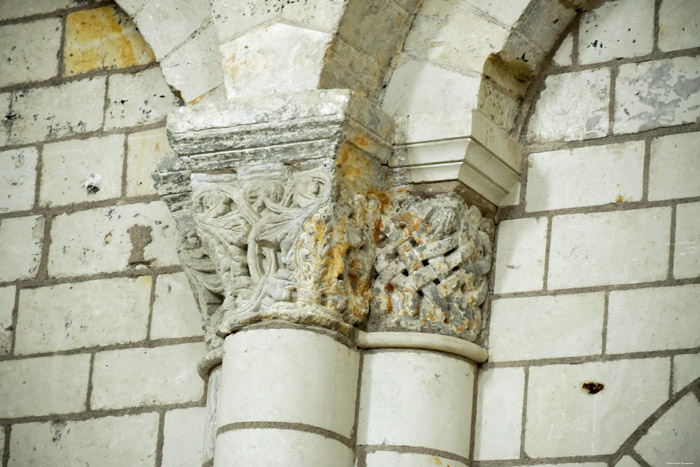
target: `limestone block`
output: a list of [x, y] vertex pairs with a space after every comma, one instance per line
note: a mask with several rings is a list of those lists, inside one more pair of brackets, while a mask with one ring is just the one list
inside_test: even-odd
[[64, 141], [45, 145], [42, 155], [42, 173], [40, 191], [40, 203], [44, 206], [55, 206], [117, 198], [121, 195], [122, 171], [124, 152], [124, 135], [111, 135], [103, 137], [97, 137], [81, 140]]
[[4, 451], [6, 434], [4, 425], [0, 428], [0, 456], [3, 456], [4, 459]]
[[77, 11], [66, 16], [66, 33], [63, 57], [65, 64], [64, 76], [76, 75], [96, 69], [115, 69], [147, 64], [155, 61], [155, 56], [139, 32], [129, 16], [115, 7], [104, 7], [87, 10]]
[[108, 106], [105, 116], [105, 129], [110, 129], [148, 124], [163, 120], [168, 112], [179, 105], [179, 101], [170, 90], [159, 68], [153, 68], [134, 74], [114, 74], [109, 77]]
[[[352, 467], [354, 454], [352, 449], [338, 441], [318, 434], [301, 431], [278, 429], [240, 429], [222, 433], [217, 438], [215, 467], [222, 467], [238, 465], [249, 467], [266, 467], [273, 466], [298, 467], [320, 466], [329, 467]], [[274, 445], [274, 449], [269, 448]]]
[[[284, 20], [313, 29], [317, 29], [332, 33], [336, 31], [341, 17], [345, 20], [347, 15], [352, 15], [353, 11], [348, 9], [348, 2], [341, 0], [326, 0], [319, 2], [297, 1], [299, 2], [288, 2], [284, 0], [276, 0], [281, 9], [281, 15]], [[389, 5], [381, 5], [385, 8], [390, 8]], [[356, 0], [353, 3], [363, 3]]]
[[38, 155], [35, 148], [28, 147], [9, 151], [0, 152], [0, 212], [11, 212], [31, 209], [34, 205], [37, 161]]
[[670, 208], [652, 208], [648, 209], [602, 213], [566, 215], [553, 217], [552, 228], [548, 280], [549, 289], [643, 282], [665, 279], [667, 275], [669, 255], [670, 221]]
[[[573, 365], [558, 365], [531, 367], [529, 373], [525, 451], [529, 457], [558, 457], [612, 454], [668, 397], [670, 364], [669, 358], [657, 358], [588, 363]], [[594, 394], [582, 387], [589, 382], [603, 384], [603, 389]]]
[[0, 93], [0, 116], [4, 116], [1, 121], [2, 121], [2, 125], [0, 125], [0, 146], [4, 146], [7, 142], [8, 137], [10, 128], [12, 124], [12, 120], [8, 118], [11, 115], [15, 115], [10, 112], [10, 106], [12, 99], [12, 93]]
[[620, 461], [616, 463], [614, 467], [640, 467], [640, 466], [632, 457], [628, 456], [624, 456]]
[[543, 286], [546, 238], [548, 222], [546, 218], [532, 218], [503, 221], [499, 224], [495, 254], [495, 280], [494, 293], [503, 293], [533, 290], [540, 290]]
[[418, 447], [441, 450], [468, 458], [471, 426], [472, 400], [471, 394], [474, 378], [475, 366], [471, 363], [435, 352], [400, 351], [366, 354], [363, 363], [357, 442], [359, 444], [378, 445], [385, 444]]
[[659, 11], [659, 49], [666, 52], [676, 50], [696, 47], [700, 46], [700, 11], [697, 7], [695, 0], [664, 0], [661, 4]]
[[168, 411], [165, 416], [162, 467], [188, 467], [200, 465], [202, 461], [202, 436], [206, 412], [206, 408], [201, 407]]
[[447, 458], [424, 454], [391, 452], [387, 451], [378, 451], [367, 454], [366, 463], [366, 467], [384, 467], [388, 466], [397, 467], [432, 467], [436, 466], [463, 467], [467, 467], [463, 463]]
[[318, 427], [335, 432], [350, 439], [353, 430], [359, 361], [359, 353], [350, 349], [330, 337], [307, 331], [279, 329], [240, 332], [226, 338], [221, 389], [227, 396], [220, 401], [218, 424], [260, 421], [299, 423]]
[[573, 39], [573, 34], [569, 33], [566, 37], [561, 43], [559, 47], [554, 55], [552, 59], [555, 65], [564, 66], [572, 66]]
[[223, 75], [221, 67], [221, 60], [215, 28], [211, 25], [200, 32], [194, 37], [183, 44], [176, 52], [171, 54], [161, 62], [161, 68], [168, 79], [169, 84], [181, 92], [182, 98], [185, 102], [190, 102], [216, 87], [223, 84]]
[[600, 293], [555, 296], [500, 299], [494, 301], [490, 325], [489, 342], [489, 357], [491, 361], [523, 360], [580, 356], [599, 354], [602, 348], [602, 341], [604, 294]]
[[700, 196], [700, 132], [693, 132], [674, 135], [664, 136], [652, 139], [649, 179], [649, 200], [657, 200]]
[[155, 169], [157, 160], [164, 155], [172, 153], [167, 137], [165, 127], [136, 133], [130, 134], [128, 138], [127, 163], [126, 190], [127, 196], [139, 196], [157, 194], [153, 184], [152, 174]]
[[75, 6], [77, 0], [33, 0], [29, 2], [25, 0], [3, 0], [0, 4], [0, 20], [10, 19], [23, 17], [38, 14], [47, 13]]
[[479, 376], [477, 406], [477, 417], [475, 423], [475, 437], [474, 456], [475, 460], [503, 459], [515, 459], [520, 457], [522, 415], [524, 391], [524, 380], [525, 374], [523, 368], [499, 368], [480, 371]]
[[44, 232], [44, 216], [29, 216], [31, 217], [11, 218], [0, 220], [0, 262], [3, 266], [0, 270], [0, 282], [11, 281], [36, 277], [41, 256]]
[[675, 355], [673, 358], [673, 392], [675, 393], [681, 390], [697, 378], [700, 377], [700, 353], [693, 354], [689, 354]]
[[642, 190], [644, 163], [644, 141], [633, 141], [625, 143], [589, 147], [530, 154], [528, 164], [528, 187], [526, 195], [526, 211], [538, 211], [634, 201], [640, 201], [642, 197]]
[[697, 441], [697, 435], [700, 431], [700, 402], [695, 394], [690, 393], [681, 398], [677, 403], [657, 420], [635, 446], [635, 450], [650, 465], [664, 465], [670, 459], [679, 459], [690, 464], [700, 457], [700, 445]]
[[135, 17], [142, 7], [146, 4], [148, 0], [116, 0], [116, 2], [121, 8], [123, 10], [131, 17]]
[[700, 285], [689, 285], [685, 286], [639, 289], [610, 292], [607, 340], [607, 352], [614, 353], [691, 348], [700, 346], [700, 315], [694, 311], [700, 299]]
[[179, 263], [175, 249], [176, 231], [174, 221], [166, 206], [161, 201], [145, 204], [136, 204], [96, 209], [55, 216], [51, 232], [52, 242], [49, 254], [49, 275], [59, 276], [113, 272], [146, 266], [155, 267], [174, 265]]
[[700, 202], [677, 205], [676, 218], [676, 228], [674, 258], [674, 269], [673, 274], [676, 279], [685, 278], [700, 277]]
[[150, 276], [143, 276], [135, 279], [122, 278], [92, 281], [21, 290], [19, 301], [15, 352], [19, 354], [30, 354], [104, 345], [119, 344], [141, 340], [146, 338], [151, 284], [152, 280]]
[[189, 283], [184, 273], [176, 273], [178, 274], [161, 275], [156, 279], [155, 300], [153, 307], [153, 313], [151, 325], [151, 339], [186, 337], [201, 335], [203, 323]]
[[572, 141], [606, 136], [608, 129], [608, 107], [610, 87], [610, 73], [607, 68], [547, 76], [545, 86], [541, 93], [528, 126], [528, 138], [532, 141]]
[[515, 0], [508, 2], [507, 7], [498, 0], [467, 0], [466, 3], [482, 11], [507, 26], [513, 26], [523, 13], [523, 12], [530, 2], [529, 0]]
[[10, 443], [10, 455], [8, 467], [20, 467], [32, 465], [50, 465], [54, 467], [68, 467], [94, 465], [102, 467], [151, 467], [155, 465], [158, 430], [158, 413], [153, 413], [116, 417], [106, 417], [81, 421], [61, 421], [26, 423], [13, 425]]
[[74, 81], [56, 86], [24, 90], [13, 93], [12, 113], [16, 116], [13, 121], [9, 141], [16, 144], [30, 143], [98, 130], [101, 126], [104, 105], [105, 77], [96, 77], [78, 81]]
[[58, 61], [57, 56], [61, 41], [62, 27], [60, 20], [56, 19], [47, 19], [28, 23], [0, 26], [0, 61], [3, 65], [3, 71], [0, 75], [0, 87], [8, 86], [21, 83], [46, 80], [58, 74]]
[[632, 133], [655, 128], [694, 122], [700, 117], [700, 88], [697, 83], [700, 78], [700, 57], [679, 57], [668, 59], [621, 65], [616, 82], [616, 93], [614, 133]]
[[0, 290], [0, 357], [10, 353], [13, 334], [13, 311], [15, 307], [15, 299], [16, 291], [15, 287], [2, 287]]
[[191, 343], [151, 348], [136, 348], [98, 352], [95, 356], [93, 375], [93, 388], [91, 396], [91, 408], [96, 409], [112, 409], [150, 405], [160, 405], [190, 402], [200, 400], [203, 394], [203, 382], [197, 373], [197, 363], [204, 355], [204, 343]]
[[652, 52], [654, 39], [654, 0], [620, 0], [613, 2], [609, 2], [583, 14], [579, 28], [579, 63], [586, 64], [601, 62], [621, 58], [641, 56]]
[[0, 400], [13, 402], [0, 404], [0, 417], [7, 418], [79, 412], [85, 410], [90, 357], [87, 353], [77, 355], [44, 357], [6, 361], [0, 362]]

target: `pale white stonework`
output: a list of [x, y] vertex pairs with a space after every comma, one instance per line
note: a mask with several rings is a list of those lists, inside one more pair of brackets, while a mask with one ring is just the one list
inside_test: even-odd
[[0, 75], [0, 87], [8, 86], [16, 84], [50, 79], [58, 73], [58, 53], [61, 42], [62, 28], [61, 20], [52, 18], [28, 23], [8, 25], [0, 27], [0, 61], [3, 65], [3, 71]]
[[662, 51], [670, 51], [696, 47], [700, 46], [700, 12], [696, 0], [664, 0], [661, 4], [659, 12], [659, 49]]
[[545, 252], [548, 219], [544, 218], [537, 218], [510, 220], [504, 221], [499, 224], [497, 236], [496, 257], [494, 270], [496, 275], [494, 293], [503, 293], [533, 290], [540, 290], [543, 286], [544, 274]]
[[192, 343], [152, 348], [138, 348], [98, 352], [95, 356], [93, 375], [93, 389], [91, 397], [91, 408], [96, 409], [118, 408], [181, 403], [199, 400], [203, 394], [203, 382], [196, 372], [197, 363], [204, 355], [204, 343]]
[[678, 204], [676, 214], [676, 224], [673, 274], [675, 279], [691, 278], [700, 276], [700, 203]]
[[673, 357], [673, 389], [674, 393], [679, 391], [700, 376], [700, 356], [699, 352], [694, 354], [687, 354], [677, 355]]
[[614, 467], [640, 467], [639, 465], [632, 457], [628, 456], [624, 456], [620, 461], [616, 463]]
[[188, 337], [202, 334], [202, 319], [197, 307], [190, 285], [184, 273], [157, 276], [150, 335], [151, 339], [165, 338]]
[[201, 465], [202, 459], [202, 435], [204, 428], [206, 408], [202, 407], [178, 409], [167, 412], [165, 416], [162, 467], [188, 467]]
[[[6, 116], [10, 114], [10, 106], [12, 99], [12, 93], [2, 93], [0, 96], [0, 115], [4, 115]], [[9, 133], [9, 125], [2, 124], [4, 125], [0, 125], [0, 146], [4, 146], [7, 142], [7, 140]]]
[[490, 324], [489, 361], [526, 360], [579, 356], [599, 354], [602, 348], [604, 293], [593, 293], [552, 296], [504, 299], [494, 300]]
[[565, 215], [554, 217], [552, 224], [552, 234], [550, 250], [548, 284], [550, 289], [644, 282], [664, 279], [667, 275], [670, 237], [670, 208], [652, 208], [635, 210], [601, 213]]
[[452, 467], [467, 467], [463, 463], [442, 457], [423, 454], [390, 452], [388, 450], [369, 453], [366, 458], [366, 467], [433, 467], [437, 466]]
[[649, 200], [658, 200], [700, 196], [700, 132], [693, 132], [659, 137], [652, 139], [649, 180]]
[[0, 290], [0, 356], [10, 353], [13, 333], [13, 312], [15, 305], [16, 287], [2, 287]]
[[35, 198], [36, 169], [38, 157], [36, 149], [30, 147], [0, 152], [0, 213], [25, 210], [31, 209], [34, 204]]
[[522, 412], [525, 374], [523, 368], [499, 368], [479, 371], [479, 375], [477, 407], [477, 416], [474, 428], [475, 434], [474, 460], [502, 459], [516, 459], [520, 457]]
[[42, 155], [42, 173], [40, 191], [40, 201], [43, 206], [56, 206], [75, 203], [96, 201], [119, 197], [121, 193], [123, 160], [124, 154], [124, 135], [111, 135], [109, 136], [60, 142], [45, 145]]
[[573, 41], [573, 36], [570, 32], [566, 37], [561, 43], [559, 47], [554, 55], [552, 59], [554, 64], [562, 66], [570, 66], [572, 63]]
[[30, 354], [139, 341], [146, 337], [151, 285], [152, 280], [150, 276], [143, 276], [135, 279], [119, 278], [58, 285], [20, 290], [19, 300], [15, 352], [19, 354]]
[[0, 19], [4, 20], [7, 19], [18, 18], [42, 13], [46, 13], [74, 6], [76, 0], [33, 0], [30, 2], [23, 0], [5, 0], [0, 3]]
[[528, 181], [526, 196], [526, 211], [535, 211], [557, 209], [641, 200], [644, 163], [644, 141], [634, 141], [626, 143], [570, 149], [530, 154], [529, 158]]
[[[0, 418], [10, 418], [80, 412], [86, 408], [86, 399], [90, 358], [87, 353], [77, 355], [45, 357], [5, 361], [0, 362], [0, 400], [13, 402], [0, 404]], [[54, 397], [45, 397], [50, 393]]]
[[625, 291], [611, 291], [609, 300], [607, 343], [607, 352], [616, 353], [691, 348], [700, 346], [700, 313], [697, 312], [700, 301], [700, 284], [682, 286], [636, 289]]
[[[555, 457], [610, 454], [616, 451], [632, 432], [668, 398], [670, 362], [667, 358], [611, 361], [603, 363], [586, 363], [575, 365], [555, 365], [530, 368], [528, 391], [525, 451], [529, 457]], [[590, 394], [581, 386], [588, 382], [602, 383], [605, 388], [596, 394]]]
[[152, 195], [156, 193], [153, 183], [152, 173], [155, 169], [156, 163], [163, 155], [172, 153], [167, 137], [165, 128], [159, 128], [142, 132], [130, 134], [128, 138], [127, 163], [126, 186], [126, 192], [127, 196], [133, 196]]
[[42, 250], [44, 227], [44, 216], [29, 216], [31, 217], [9, 218], [0, 220], [0, 265], [0, 282], [32, 278], [37, 275]]
[[151, 467], [155, 464], [159, 417], [157, 413], [100, 418], [82, 421], [25, 423], [13, 425], [10, 443], [10, 457], [8, 466], [15, 467], [35, 466], [70, 467], [93, 465], [103, 467]]

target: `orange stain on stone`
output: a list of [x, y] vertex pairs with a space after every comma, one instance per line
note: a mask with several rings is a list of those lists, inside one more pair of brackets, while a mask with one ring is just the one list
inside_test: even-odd
[[151, 63], [155, 60], [154, 54], [139, 32], [134, 24], [126, 14], [114, 7], [103, 7], [94, 9], [75, 12], [68, 15], [66, 21], [66, 35], [64, 51], [65, 76], [78, 75], [96, 69], [114, 69]]

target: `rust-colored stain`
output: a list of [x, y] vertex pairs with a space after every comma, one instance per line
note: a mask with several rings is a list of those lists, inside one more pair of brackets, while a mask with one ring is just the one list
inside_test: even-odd
[[360, 135], [357, 135], [353, 140], [356, 145], [362, 148], [366, 147], [369, 145], [369, 141], [364, 137]]
[[64, 53], [64, 59], [65, 67], [64, 76], [78, 75], [96, 69], [114, 69], [147, 64], [155, 61], [155, 56], [131, 20], [126, 14], [114, 7], [104, 7], [94, 9], [75, 12], [68, 15], [66, 19], [66, 31]]
[[603, 390], [604, 388], [604, 384], [595, 382], [587, 382], [582, 384], [582, 388], [590, 394], [592, 395], [597, 393]]
[[337, 166], [340, 170], [340, 174], [346, 181], [361, 181], [365, 179], [372, 169], [368, 159], [357, 151], [346, 145], [341, 150], [336, 163]]
[[622, 195], [618, 195], [615, 201], [617, 203], [623, 203], [625, 199], [624, 198]]

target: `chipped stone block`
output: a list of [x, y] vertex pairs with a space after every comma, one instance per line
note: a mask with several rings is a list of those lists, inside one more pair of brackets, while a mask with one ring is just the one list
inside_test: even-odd
[[420, 467], [433, 466], [466, 467], [465, 464], [447, 458], [424, 454], [410, 453], [403, 453], [387, 451], [375, 451], [367, 454], [365, 467], [384, 467], [388, 466], [401, 467]]
[[690, 203], [677, 205], [674, 259], [674, 267], [673, 274], [676, 279], [700, 277], [700, 203]]
[[170, 467], [188, 467], [200, 465], [202, 461], [202, 437], [207, 409], [203, 407], [187, 408], [168, 411], [165, 416], [163, 454], [162, 466]]
[[561, 43], [559, 47], [554, 55], [552, 59], [555, 65], [564, 66], [572, 66], [573, 39], [573, 34], [569, 33], [566, 37]]
[[694, 122], [700, 117], [700, 57], [678, 57], [669, 59], [621, 65], [616, 82], [616, 95], [614, 133], [632, 133], [655, 128]]
[[674, 393], [680, 391], [697, 378], [700, 377], [700, 353], [693, 354], [687, 354], [677, 355], [673, 357], [673, 389]]
[[644, 282], [664, 279], [667, 275], [669, 254], [670, 218], [671, 213], [670, 208], [652, 208], [636, 210], [601, 213], [564, 215], [554, 217], [552, 224], [548, 284], [550, 289]]
[[60, 20], [56, 19], [47, 19], [29, 23], [15, 24], [0, 27], [0, 61], [3, 65], [3, 71], [0, 75], [0, 87], [8, 86], [21, 83], [46, 80], [58, 74], [58, 61], [57, 56], [61, 41], [62, 27]]
[[602, 347], [603, 311], [604, 297], [602, 293], [500, 299], [493, 301], [490, 325], [489, 360], [494, 361], [523, 360], [593, 355], [600, 354]]
[[15, 305], [16, 287], [2, 287], [0, 290], [0, 357], [9, 354], [11, 349], [13, 334], [13, 312]]
[[13, 424], [10, 445], [10, 456], [8, 466], [15, 467], [34, 465], [50, 465], [54, 467], [65, 467], [97, 465], [101, 467], [151, 467], [155, 465], [159, 417], [157, 413], [145, 413], [145, 414], [98, 418], [80, 421], [60, 421]]
[[45, 145], [42, 155], [42, 173], [40, 191], [40, 203], [44, 206], [57, 206], [77, 203], [98, 201], [121, 196], [122, 172], [124, 152], [124, 135], [112, 135], [103, 137], [97, 137], [81, 140], [64, 141]]
[[3, 0], [0, 4], [0, 20], [18, 18], [38, 14], [47, 13], [84, 4], [84, 0], [34, 0], [30, 1], [22, 0]]
[[19, 354], [31, 354], [138, 341], [146, 338], [148, 319], [151, 284], [152, 280], [150, 276], [144, 276], [137, 278], [121, 278], [66, 284], [21, 290], [19, 300], [15, 352]]
[[57, 216], [54, 220], [51, 233], [52, 242], [49, 254], [49, 275], [60, 276], [114, 272], [135, 268], [168, 266], [179, 264], [175, 249], [176, 229], [171, 214], [161, 201], [145, 204], [137, 204], [95, 209]]
[[530, 154], [528, 164], [528, 184], [526, 196], [526, 211], [538, 211], [613, 203], [618, 203], [641, 200], [644, 164], [644, 141], [634, 141], [626, 143], [570, 149]]
[[659, 49], [664, 52], [676, 50], [696, 47], [700, 46], [700, 12], [696, 0], [664, 0], [661, 4], [659, 11]]
[[202, 327], [202, 319], [193, 295], [191, 287], [184, 272], [170, 275], [159, 275], [156, 281], [155, 300], [153, 307], [153, 314], [151, 326], [151, 339], [197, 336], [203, 334]]
[[0, 220], [0, 265], [0, 282], [34, 278], [37, 274], [41, 256], [44, 232], [44, 216], [29, 216], [31, 217], [10, 218]]
[[105, 79], [101, 76], [62, 84], [57, 86], [31, 89], [13, 93], [12, 112], [15, 116], [13, 120], [9, 139], [11, 143], [18, 144], [30, 143], [98, 130], [102, 124], [102, 115], [104, 107]]
[[204, 383], [197, 373], [197, 363], [204, 355], [204, 343], [199, 343], [184, 344], [151, 348], [137, 348], [98, 352], [95, 356], [93, 375], [93, 388], [91, 396], [91, 408], [96, 409], [114, 409], [128, 407], [182, 403], [200, 400], [203, 394]]
[[85, 410], [90, 356], [86, 354], [44, 357], [0, 362], [0, 400], [13, 402], [0, 404], [0, 418], [10, 418], [79, 412]]
[[142, 125], [157, 122], [163, 120], [168, 112], [179, 105], [179, 100], [170, 90], [159, 68], [152, 68], [135, 74], [116, 74], [109, 77], [108, 106], [105, 116], [105, 129], [110, 129]]
[[521, 431], [525, 371], [521, 368], [497, 368], [479, 372], [478, 394], [477, 401], [477, 417], [475, 423], [475, 437], [474, 460], [503, 459], [515, 459], [520, 457]]
[[[577, 364], [531, 367], [529, 371], [526, 432], [524, 450], [529, 457], [559, 457], [612, 454], [668, 397], [670, 362], [668, 358], [653, 358]], [[588, 382], [603, 384], [603, 389], [593, 395], [582, 387]]]
[[149, 0], [116, 0], [116, 2], [122, 10], [123, 10], [132, 18], [136, 16], [141, 9], [147, 2]]
[[620, 0], [605, 3], [593, 10], [586, 12], [582, 18], [579, 27], [579, 63], [584, 64], [589, 64], [621, 58], [642, 56], [652, 52], [654, 39], [654, 0]]
[[28, 147], [9, 151], [0, 152], [0, 212], [11, 212], [31, 209], [34, 204], [36, 176], [36, 170], [38, 155], [35, 148]]
[[528, 139], [532, 141], [570, 141], [601, 137], [606, 135], [608, 131], [608, 108], [610, 85], [610, 73], [607, 68], [547, 76], [545, 80], [545, 86], [541, 93], [528, 126]]
[[11, 93], [2, 93], [0, 96], [0, 146], [4, 146], [7, 142], [9, 131], [15, 116], [10, 110], [12, 95]]
[[66, 33], [63, 58], [65, 65], [64, 76], [76, 75], [97, 69], [114, 69], [123, 68], [135, 65], [143, 65], [153, 62], [155, 58], [150, 48], [143, 38], [130, 18], [120, 10], [114, 7], [103, 7], [94, 9], [80, 11], [69, 14], [66, 18]]
[[664, 136], [652, 139], [649, 175], [649, 201], [700, 196], [700, 132], [693, 132], [674, 135]]
[[543, 286], [546, 238], [548, 221], [545, 217], [536, 219], [521, 219], [504, 221], [499, 224], [495, 254], [495, 280], [494, 293], [503, 293], [533, 290], [540, 290]]
[[625, 291], [614, 291], [610, 293], [607, 339], [607, 352], [612, 353], [621, 353], [690, 348], [700, 346], [700, 315], [694, 311], [700, 301], [700, 285], [688, 285], [686, 286], [637, 289]]
[[156, 163], [163, 155], [172, 153], [168, 140], [165, 128], [160, 128], [152, 130], [130, 134], [128, 138], [126, 192], [127, 196], [139, 196], [156, 194], [152, 174], [156, 167]]

